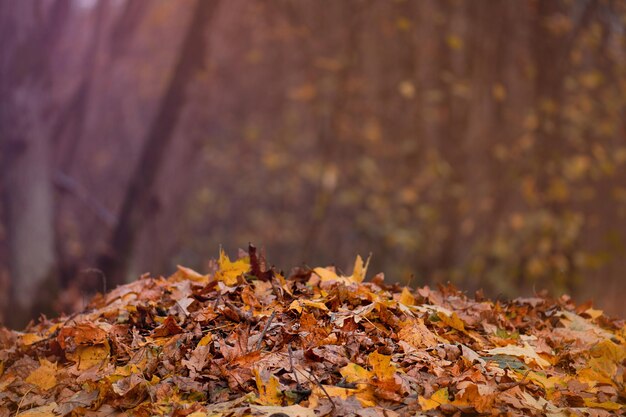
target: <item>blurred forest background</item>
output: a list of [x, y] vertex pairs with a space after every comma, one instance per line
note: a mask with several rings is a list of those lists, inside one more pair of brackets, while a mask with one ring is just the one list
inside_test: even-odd
[[0, 0], [0, 138], [1, 150], [0, 303], [4, 322], [19, 326], [33, 314], [81, 308], [86, 294], [102, 290], [101, 270], [109, 287], [148, 272], [167, 275], [179, 264], [206, 271], [208, 259], [217, 257], [220, 244], [233, 256], [250, 241], [263, 248], [269, 261], [281, 268], [334, 264], [348, 272], [356, 254], [374, 253], [369, 274], [384, 271], [388, 280], [421, 285], [450, 281], [469, 292], [482, 287], [492, 297], [514, 297], [547, 288], [557, 295], [567, 291], [580, 301], [590, 299], [610, 313], [626, 315], [626, 54], [626, 2], [618, 0], [397, 0], [294, 1], [290, 0]]

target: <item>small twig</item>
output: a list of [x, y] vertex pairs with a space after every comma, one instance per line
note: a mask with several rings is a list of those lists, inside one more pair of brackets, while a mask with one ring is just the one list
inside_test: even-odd
[[228, 374], [228, 375], [232, 376], [235, 381], [243, 391], [245, 388], [241, 381], [239, 379], [234, 372], [229, 372], [225, 367], [218, 363], [216, 363], [217, 366], [224, 375]]
[[258, 341], [256, 346], [256, 350], [260, 350], [261, 348], [262, 342], [276, 314], [276, 311], [274, 310], [266, 323]]
[[289, 343], [288, 346], [289, 361], [290, 365], [290, 370], [292, 374], [293, 374], [298, 388], [301, 387], [297, 374], [294, 370], [293, 364], [292, 353], [291, 343]]
[[27, 391], [21, 398], [16, 411], [15, 416], [16, 417], [19, 415], [21, 407], [25, 398], [33, 389], [32, 387], [27, 390]]
[[250, 322], [254, 322], [253, 317], [249, 312], [245, 312], [241, 309], [229, 301], [225, 299], [224, 300], [224, 304], [228, 307], [235, 312], [240, 319], [241, 321]]
[[362, 318], [369, 323], [377, 330], [387, 337], [391, 337], [389, 336], [393, 333], [392, 332], [390, 329], [389, 331], [385, 333], [385, 331], [377, 326], [371, 321], [366, 317], [364, 315]]
[[224, 328], [229, 327], [235, 325], [232, 323], [228, 323], [223, 325], [214, 327], [212, 328], [208, 328], [202, 329], [202, 334], [207, 333]]
[[[309, 370], [309, 374], [312, 378], [313, 376], [314, 381], [320, 388], [328, 398], [332, 405], [333, 409], [336, 409], [336, 406], [332, 398], [325, 389], [324, 387], [314, 374], [313, 375], [312, 370]], [[311, 380], [304, 372], [300, 371], [297, 372], [299, 372], [308, 380], [311, 382]], [[298, 369], [293, 368], [296, 370]]]
[[213, 305], [213, 310], [216, 311], [219, 304], [222, 299], [222, 295], [220, 294], [218, 294]]

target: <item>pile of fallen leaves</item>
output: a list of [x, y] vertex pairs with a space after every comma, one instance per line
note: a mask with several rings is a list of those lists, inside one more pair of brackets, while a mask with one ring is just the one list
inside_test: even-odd
[[453, 415], [562, 416], [612, 416], [625, 414], [626, 330], [624, 320], [612, 320], [589, 306], [576, 306], [568, 299], [526, 298], [494, 303], [479, 296], [471, 299], [451, 287], [410, 289], [384, 283], [381, 273], [364, 283], [367, 266], [358, 256], [352, 276], [341, 275], [334, 268], [296, 269], [286, 278], [251, 250], [233, 262], [223, 252], [207, 276], [182, 267], [168, 279], [146, 277], [95, 298], [86, 312], [31, 325], [24, 333], [0, 329], [0, 416], [141, 416], [164, 415], [197, 417], [202, 416], [430, 416]]

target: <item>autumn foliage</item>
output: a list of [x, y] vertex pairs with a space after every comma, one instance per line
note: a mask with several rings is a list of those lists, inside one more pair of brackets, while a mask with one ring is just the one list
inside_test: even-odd
[[79, 314], [33, 323], [23, 332], [0, 329], [0, 416], [141, 416], [162, 415], [185, 416], [439, 416], [446, 415], [571, 416], [625, 415], [626, 328], [623, 320], [611, 319], [589, 305], [575, 306], [567, 296], [554, 300], [538, 297], [499, 301], [467, 296], [450, 286], [411, 288], [385, 284], [381, 273], [366, 282], [367, 264], [358, 256], [351, 276], [331, 268], [296, 268], [287, 276], [272, 267], [252, 248], [234, 261], [222, 252], [206, 276], [181, 266], [170, 278], [147, 276], [93, 299], [88, 309]]

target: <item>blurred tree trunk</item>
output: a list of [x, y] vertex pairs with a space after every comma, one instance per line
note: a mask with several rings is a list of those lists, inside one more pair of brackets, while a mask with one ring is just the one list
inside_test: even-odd
[[[571, 63], [571, 53], [581, 35], [592, 22], [599, 5], [597, 0], [576, 3], [579, 17], [572, 16], [573, 25], [567, 36], [558, 35], [549, 23], [560, 15], [566, 15], [569, 10], [565, 1], [548, 1], [538, 2], [532, 32], [534, 65], [535, 69], [535, 109], [537, 113], [537, 123], [536, 134], [538, 146], [535, 160], [538, 179], [538, 188], [543, 194], [545, 208], [557, 219], [562, 219], [567, 212], [572, 210], [567, 203], [551, 195], [551, 184], [559, 178], [564, 157], [571, 151], [571, 144], [563, 130], [565, 116], [563, 112], [565, 98], [565, 82]], [[565, 252], [567, 267], [562, 269], [555, 268], [551, 275], [555, 277], [562, 276], [567, 293], [575, 295], [578, 289], [575, 281], [579, 272], [573, 256], [580, 239], [569, 247], [560, 249]], [[519, 287], [523, 285], [522, 280], [528, 280], [524, 275], [520, 275]]]
[[191, 21], [181, 45], [178, 59], [163, 97], [158, 107], [155, 118], [148, 131], [143, 150], [134, 173], [131, 177], [118, 219], [118, 223], [113, 231], [107, 250], [99, 259], [99, 266], [110, 285], [118, 285], [126, 281], [138, 234], [147, 216], [155, 210], [154, 189], [159, 169], [167, 153], [168, 147], [171, 143], [185, 103], [185, 90], [203, 64], [203, 58], [206, 53], [204, 37], [206, 28], [212, 19], [220, 2], [198, 0], [191, 14]]
[[462, 46], [462, 39], [467, 39], [468, 29], [465, 18], [469, 4], [451, 1], [437, 2], [441, 14], [448, 16], [446, 20], [440, 27], [438, 61], [440, 67], [438, 83], [441, 90], [448, 92], [443, 96], [441, 112], [446, 115], [440, 119], [438, 141], [435, 146], [450, 168], [449, 179], [451, 188], [441, 201], [440, 214], [446, 219], [441, 246], [435, 264], [435, 280], [442, 281], [450, 278], [448, 272], [453, 265], [457, 265], [460, 256], [459, 239], [464, 214], [462, 210], [464, 203], [462, 198], [470, 178], [466, 151], [464, 141], [468, 124], [468, 100], [465, 94], [456, 91], [463, 89], [464, 76], [468, 68], [469, 55], [466, 50], [469, 46]]
[[50, 156], [45, 100], [50, 81], [49, 56], [64, 20], [71, 8], [68, 0], [57, 1], [47, 8], [40, 2], [29, 0], [0, 3], [0, 46], [3, 56], [0, 67], [0, 140], [3, 160], [2, 167], [4, 218], [8, 234], [8, 259], [12, 289], [6, 316], [7, 325], [20, 327], [37, 314], [51, 312], [56, 286], [55, 263], [54, 209], [53, 194], [50, 170]]

